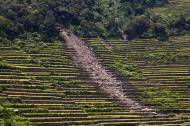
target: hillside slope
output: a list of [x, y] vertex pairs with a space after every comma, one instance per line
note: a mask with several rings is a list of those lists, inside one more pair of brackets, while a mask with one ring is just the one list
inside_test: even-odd
[[[0, 126], [14, 125], [27, 126], [45, 126], [112, 126], [177, 126], [181, 125], [190, 126], [190, 38], [189, 34], [190, 28], [189, 8], [190, 2], [187, 0], [169, 0], [169, 5], [167, 0], [141, 0], [141, 2], [134, 0], [61, 0], [57, 1], [53, 0], [6, 0], [0, 2]], [[67, 28], [71, 35], [67, 35], [65, 41], [59, 40], [58, 33], [61, 28]], [[81, 39], [75, 36], [72, 32], [81, 37], [90, 37]], [[122, 37], [129, 40], [122, 41]]]
[[[64, 44], [60, 42], [50, 43], [42, 43], [38, 42], [34, 44], [34, 42], [27, 42], [28, 44], [23, 45], [25, 42], [19, 41], [18, 44], [13, 44], [9, 45], [1, 43], [1, 51], [0, 49], [1, 62], [5, 62], [3, 66], [1, 64], [0, 75], [1, 88], [0, 97], [4, 102], [3, 107], [12, 108], [19, 111], [20, 114], [30, 120], [30, 125], [47, 126], [79, 125], [103, 125], [107, 126], [114, 125], [168, 125], [166, 124], [175, 125], [182, 124], [185, 120], [176, 118], [174, 115], [159, 115], [155, 116], [147, 115], [143, 115], [140, 113], [131, 111], [127, 108], [118, 104], [114, 100], [109, 98], [105, 93], [101, 92], [96, 83], [92, 82], [87, 73], [76, 67], [68, 57], [72, 50], [65, 50]], [[32, 48], [38, 46], [38, 48]]]
[[[185, 119], [185, 124], [189, 122], [189, 115], [190, 109], [189, 102], [189, 95], [188, 95], [190, 91], [189, 86], [189, 75], [190, 64], [189, 66], [190, 58], [190, 45], [189, 36], [183, 36], [179, 37], [173, 37], [170, 41], [161, 43], [161, 42], [154, 39], [141, 39], [128, 42], [123, 41], [119, 40], [110, 40], [104, 41], [100, 39], [86, 39], [88, 46], [92, 48], [100, 60], [103, 61], [105, 67], [109, 68], [112, 72], [116, 73], [117, 77], [127, 82], [122, 85], [123, 91], [134, 99], [138, 101], [143, 103], [151, 108], [156, 109], [162, 113], [166, 114], [175, 114], [177, 118]], [[141, 71], [140, 76], [135, 76], [137, 75], [131, 72], [136, 68]]]
[[146, 108], [146, 107], [141, 105], [137, 102], [127, 97], [124, 93], [122, 88], [121, 87], [122, 83], [121, 81], [117, 81], [115, 77], [113, 77], [113, 73], [109, 72], [103, 67], [102, 66], [96, 58], [92, 51], [85, 45], [84, 41], [83, 41], [73, 34], [68, 35], [63, 32], [63, 35], [65, 42], [69, 49], [73, 49], [73, 50], [75, 53], [70, 54], [75, 62], [79, 65], [89, 73], [93, 81], [97, 83], [101, 89], [110, 95], [110, 97], [118, 99], [122, 104], [127, 106], [130, 109], [134, 111], [140, 112], [143, 114], [148, 114], [157, 115], [156, 110]]

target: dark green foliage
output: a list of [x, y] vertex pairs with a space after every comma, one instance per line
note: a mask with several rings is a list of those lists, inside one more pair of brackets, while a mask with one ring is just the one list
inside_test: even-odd
[[25, 119], [15, 113], [13, 109], [7, 108], [0, 106], [0, 124], [3, 124], [0, 126], [29, 126], [29, 122]]
[[[7, 86], [4, 86], [0, 87], [0, 93], [4, 93], [2, 92], [5, 91], [7, 88]], [[0, 105], [2, 101], [1, 97], [0, 96]]]
[[168, 27], [171, 29], [175, 29], [176, 31], [175, 35], [176, 34], [182, 34], [187, 31], [190, 31], [190, 19], [187, 19], [189, 18], [182, 16], [184, 15], [180, 15], [180, 17], [173, 19], [170, 23]]
[[141, 72], [137, 70], [137, 66], [128, 64], [127, 63], [125, 60], [120, 59], [120, 61], [118, 58], [117, 60], [113, 60], [113, 64], [110, 65], [110, 69], [111, 67], [117, 74], [127, 78], [129, 77], [142, 78], [142, 74]]
[[9, 64], [5, 62], [0, 60], [0, 70], [3, 69], [9, 69], [14, 67]]
[[127, 27], [126, 31], [128, 39], [132, 39], [142, 37], [144, 33], [148, 31], [149, 27], [150, 27], [149, 20], [147, 19], [143, 16], [140, 16], [136, 17], [132, 20], [131, 21], [129, 24], [131, 24]]
[[144, 0], [144, 2], [146, 5], [151, 7], [156, 6], [160, 6], [164, 4], [168, 4], [170, 2], [167, 0]]
[[136, 15], [140, 15], [144, 14], [144, 13], [148, 7], [151, 7], [163, 5], [168, 3], [168, 0], [121, 0], [121, 5], [122, 3], [121, 9], [124, 10], [125, 14], [125, 16]]
[[[111, 37], [119, 37], [123, 36], [122, 29], [123, 25], [129, 24], [128, 31], [132, 30], [132, 33], [138, 34], [131, 37], [132, 38], [141, 37], [141, 34], [146, 31], [147, 27], [147, 23], [143, 24], [137, 21], [136, 24], [130, 24], [127, 22], [134, 22], [129, 20], [133, 19], [136, 20], [136, 18], [129, 18], [134, 16], [143, 15], [146, 11], [148, 7], [166, 4], [168, 0], [141, 0], [140, 2], [137, 0], [121, 0], [116, 2], [108, 0], [46, 0], [38, 0], [34, 1], [28, 0], [7, 0], [0, 2], [0, 35], [9, 39], [13, 39], [16, 37], [25, 35], [29, 32], [37, 32], [41, 34], [44, 39], [52, 38], [58, 35], [59, 28], [63, 26], [79, 35], [83, 37], [97, 37], [99, 36], [104, 38]], [[134, 31], [134, 28], [139, 27], [143, 26], [142, 32], [141, 30]]]
[[147, 17], [149, 18], [151, 25], [149, 31], [151, 31], [150, 36], [152, 36], [156, 37], [161, 40], [167, 40], [169, 36], [183, 35], [184, 34], [189, 33], [190, 29], [190, 20], [189, 18], [182, 15], [178, 16], [171, 16], [165, 17], [157, 15], [151, 14], [149, 15], [148, 13]]
[[62, 26], [74, 32], [80, 36], [85, 37], [119, 38], [127, 36], [128, 39], [132, 39], [144, 37], [156, 37], [161, 40], [167, 40], [168, 36], [188, 33], [190, 30], [190, 19], [182, 15], [178, 17], [167, 17], [167, 18], [156, 15], [150, 14], [147, 10], [152, 7], [164, 5], [168, 3], [168, 0], [118, 0], [114, 1], [106, 0], [61, 0], [57, 1], [53, 0], [38, 0], [34, 1], [22, 0], [6, 0], [0, 2], [0, 40], [3, 40], [4, 38], [13, 39], [17, 37], [27, 38], [28, 33], [40, 34], [40, 36], [34, 38], [39, 38], [48, 39], [53, 38], [58, 35], [59, 30]]
[[161, 40], [167, 40], [168, 38], [168, 34], [165, 27], [160, 23], [156, 23], [155, 25], [154, 23], [153, 30], [153, 35], [160, 39]]
[[[56, 35], [57, 35], [58, 30], [57, 28], [62, 25], [70, 29], [70, 28], [75, 32], [81, 35], [83, 35], [87, 37], [92, 37], [98, 34], [95, 32], [101, 32], [101, 27], [102, 26], [98, 25], [102, 20], [102, 19], [101, 15], [95, 10], [99, 9], [95, 7], [95, 0], [84, 0], [86, 1], [77, 0], [73, 1], [69, 0], [61, 0], [57, 1], [53, 0], [43, 1], [45, 0], [30, 1], [26, 1], [14, 0], [12, 1], [6, 1], [0, 2], [0, 21], [3, 26], [0, 26], [1, 30], [0, 34], [4, 34], [11, 38], [15, 37], [26, 32], [37, 32], [41, 33], [44, 37], [52, 37]], [[10, 22], [10, 24], [6, 23]]]

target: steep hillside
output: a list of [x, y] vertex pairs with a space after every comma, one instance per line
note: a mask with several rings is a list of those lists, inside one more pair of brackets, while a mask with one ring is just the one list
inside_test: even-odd
[[113, 73], [109, 71], [106, 70], [106, 68], [104, 68], [95, 56], [93, 52], [85, 45], [84, 41], [83, 41], [73, 34], [67, 35], [63, 32], [62, 34], [64, 34], [63, 36], [66, 44], [68, 47], [68, 48], [72, 49], [75, 53], [70, 54], [74, 61], [85, 70], [87, 71], [93, 81], [97, 83], [100, 88], [101, 89], [105, 92], [112, 98], [116, 99], [122, 104], [129, 108], [129, 109], [137, 112], [141, 112], [143, 114], [157, 115], [156, 110], [151, 109], [146, 107], [146, 106], [141, 105], [137, 102], [132, 99], [128, 98], [123, 91], [122, 87], [122, 83], [124, 82], [116, 80]]
[[0, 126], [71, 126], [75, 125], [82, 126], [168, 126], [190, 125], [190, 27], [189, 8], [190, 2], [186, 0], [75, 0], [5, 0], [0, 2]]
[[[74, 50], [65, 50], [64, 44], [59, 42], [51, 43], [40, 43], [38, 42], [34, 44], [34, 42], [23, 45], [24, 42], [20, 41], [13, 45], [1, 44], [1, 60], [4, 64], [0, 70], [0, 79], [1, 83], [0, 86], [2, 89], [0, 95], [4, 102], [3, 106], [7, 108], [13, 108], [13, 110], [18, 110], [20, 116], [23, 116], [30, 121], [30, 125], [49, 126], [78, 125], [144, 125], [177, 125], [186, 121], [178, 117], [177, 119], [174, 115], [159, 115], [155, 116], [143, 115], [130, 111], [125, 107], [116, 103], [113, 99], [111, 99], [97, 87], [97, 84], [92, 81], [88, 76], [86, 72], [76, 67], [67, 55], [71, 53]], [[35, 46], [39, 47], [34, 49]]]
[[[189, 114], [190, 110], [189, 101], [189, 82], [190, 76], [189, 72], [190, 66], [189, 67], [190, 57], [190, 45], [189, 36], [184, 36], [180, 37], [173, 37], [170, 41], [162, 43], [154, 39], [142, 39], [133, 41], [126, 43], [125, 41], [117, 40], [110, 40], [104, 41], [100, 39], [87, 39], [88, 44], [92, 48], [99, 58], [99, 60], [103, 61], [104, 65], [111, 70], [116, 73], [117, 78], [126, 82], [122, 87], [128, 96], [138, 101], [143, 103], [148, 106], [156, 109], [162, 113], [167, 114], [175, 114], [177, 118], [186, 119], [185, 123], [189, 122]], [[135, 69], [138, 69], [137, 74]]]

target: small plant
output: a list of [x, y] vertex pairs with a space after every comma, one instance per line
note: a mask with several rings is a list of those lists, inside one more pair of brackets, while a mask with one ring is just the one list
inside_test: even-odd
[[6, 88], [5, 86], [4, 86], [2, 87], [0, 87], [0, 92], [1, 92], [7, 89]]
[[12, 67], [9, 65], [9, 64], [2, 61], [0, 61], [0, 69], [8, 69]]

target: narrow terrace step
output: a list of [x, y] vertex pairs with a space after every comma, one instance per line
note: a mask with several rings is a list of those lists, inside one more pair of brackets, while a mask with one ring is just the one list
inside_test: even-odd
[[70, 101], [66, 101], [52, 100], [23, 100], [21, 101], [27, 104], [63, 104], [64, 105], [69, 104], [73, 104], [76, 102]]
[[35, 93], [21, 92], [11, 92], [7, 93], [3, 93], [10, 97], [19, 97], [32, 96], [30, 97], [34, 96], [32, 97], [39, 96], [48, 96], [46, 97], [51, 96], [54, 97], [52, 96], [58, 97], [62, 97], [66, 95], [63, 93], [58, 94], [53, 92], [49, 92], [39, 93], [33, 92]]
[[31, 84], [33, 85], [25, 84], [20, 84], [22, 85], [14, 84], [0, 84], [0, 87], [5, 87], [6, 89], [6, 91], [8, 91], [12, 90], [16, 88], [17, 89], [43, 89], [49, 87], [51, 86], [45, 86], [42, 84], [37, 84], [35, 85]]
[[[37, 118], [35, 117], [44, 118], [48, 118], [55, 117], [53, 118], [60, 117], [86, 117], [89, 115], [86, 113], [80, 113], [82, 112], [76, 113], [77, 112], [73, 113], [24, 113], [23, 116], [31, 118]], [[70, 112], [72, 112], [71, 110]]]
[[9, 97], [19, 97], [24, 100], [61, 100], [59, 101], [64, 100], [62, 97], [53, 96], [49, 96], [39, 95], [38, 94], [35, 96], [25, 95], [21, 96], [17, 95], [19, 96], [14, 95], [16, 96], [10, 96], [9, 94]]
[[45, 117], [40, 117], [42, 118], [36, 117], [32, 117], [34, 118], [30, 118], [30, 121], [35, 122], [58, 122], [69, 121], [67, 122], [72, 121], [74, 123], [76, 121], [78, 121], [87, 120], [85, 121], [90, 120], [92, 121], [92, 119], [87, 117], [47, 117], [49, 118]]
[[91, 126], [95, 126], [100, 123], [98, 122], [100, 121], [94, 120], [82, 120], [80, 121], [63, 121], [59, 122], [61, 121], [55, 122], [48, 122], [34, 123], [32, 124], [39, 126], [64, 126], [77, 125], [86, 126], [84, 125], [88, 126], [93, 125]]

